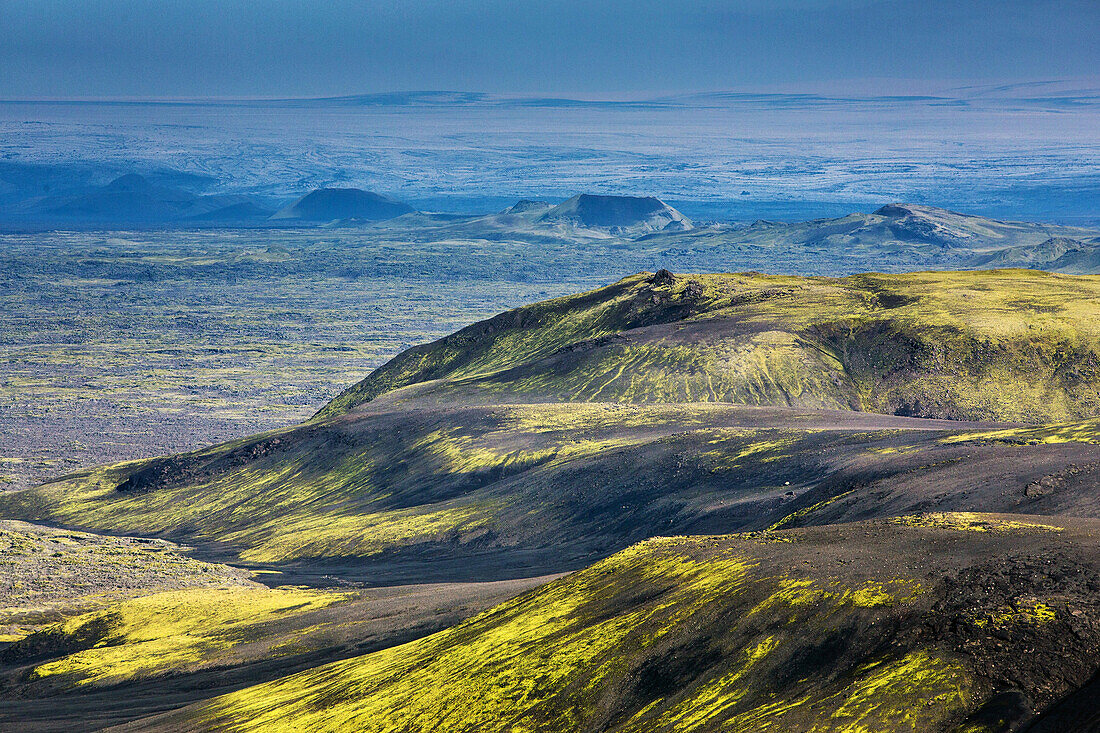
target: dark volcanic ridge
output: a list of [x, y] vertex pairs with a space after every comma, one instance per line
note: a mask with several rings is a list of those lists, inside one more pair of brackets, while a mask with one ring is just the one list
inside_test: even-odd
[[614, 234], [637, 234], [660, 231], [686, 231], [693, 228], [692, 223], [679, 212], [655, 197], [618, 196], [579, 194], [552, 208], [541, 217], [540, 221], [571, 224], [575, 226], [604, 229]]
[[362, 220], [371, 221], [391, 219], [415, 211], [412, 207], [405, 203], [373, 192], [352, 188], [323, 188], [311, 192], [273, 214], [270, 219], [277, 221], [325, 222]]

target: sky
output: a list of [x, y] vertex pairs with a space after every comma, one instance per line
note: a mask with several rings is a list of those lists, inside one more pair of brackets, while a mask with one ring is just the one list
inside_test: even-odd
[[950, 83], [1000, 83], [1100, 76], [1100, 3], [1095, 0], [0, 0], [0, 99], [132, 97], [306, 97], [418, 90], [453, 90], [524, 94], [605, 95], [654, 95], [683, 92], [857, 85], [872, 82], [905, 92]]

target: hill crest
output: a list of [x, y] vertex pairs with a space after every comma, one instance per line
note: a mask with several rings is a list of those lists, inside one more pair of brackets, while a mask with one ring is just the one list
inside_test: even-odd
[[694, 225], [682, 214], [656, 197], [614, 196], [608, 195], [578, 194], [546, 212], [539, 221], [548, 222], [566, 222], [583, 227], [604, 229], [615, 234], [639, 234], [660, 231], [688, 231]]
[[294, 220], [314, 222], [323, 222], [348, 219], [381, 220], [391, 219], [415, 211], [412, 207], [405, 203], [381, 194], [354, 188], [321, 188], [306, 194], [294, 202], [284, 207], [271, 216], [271, 220]]
[[659, 403], [706, 401], [813, 408], [851, 409], [922, 417], [1039, 422], [1090, 417], [1100, 410], [1100, 279], [1007, 270], [853, 276], [841, 279], [770, 276], [755, 273], [673, 276], [670, 283], [642, 273], [596, 291], [522, 307], [466, 328], [446, 338], [405, 351], [335, 399], [317, 415], [330, 417], [400, 388], [478, 401], [507, 394], [520, 401], [596, 401]]

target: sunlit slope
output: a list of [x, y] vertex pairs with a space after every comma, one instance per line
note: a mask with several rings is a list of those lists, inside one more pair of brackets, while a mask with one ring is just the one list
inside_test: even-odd
[[[0, 496], [2, 513], [113, 531], [184, 537], [204, 546], [214, 542], [235, 549], [242, 560], [261, 563], [347, 558], [383, 558], [446, 547], [444, 556], [435, 551], [432, 563], [445, 565], [447, 558], [524, 549], [555, 563], [570, 557], [575, 564], [660, 532], [687, 531], [706, 521], [721, 531], [780, 518], [793, 494], [832, 472], [850, 456], [912, 442], [936, 446], [928, 429], [946, 429], [950, 424], [854, 413], [817, 413], [709, 404], [640, 406], [578, 403], [495, 406], [377, 406], [354, 415], [245, 439], [188, 454], [87, 471], [16, 494]], [[918, 429], [903, 439], [893, 430]]]
[[727, 537], [653, 539], [498, 607], [452, 629], [403, 646], [324, 666], [131, 726], [130, 730], [579, 731], [970, 731], [1005, 730], [1077, 689], [1093, 673], [1100, 623], [1091, 588], [1100, 569], [1097, 522], [1071, 523], [987, 515], [933, 515], [901, 520]]
[[162, 540], [132, 537], [112, 537], [5, 520], [0, 522], [0, 643], [18, 639], [44, 625], [91, 608], [100, 608], [109, 603], [137, 595], [169, 589], [254, 586], [247, 572], [226, 566], [200, 562], [184, 554], [185, 549]]
[[48, 627], [0, 652], [0, 662], [10, 665], [29, 660], [23, 681], [29, 683], [46, 682], [56, 686], [117, 684], [170, 671], [175, 673], [222, 666], [241, 659], [239, 647], [258, 646], [261, 651], [251, 650], [253, 656], [288, 656], [317, 645], [306, 633], [314, 629], [294, 618], [352, 598], [354, 594], [287, 588], [271, 589], [257, 584], [250, 587], [219, 587], [152, 593], [111, 605], [105, 609], [83, 614]]
[[470, 406], [386, 405], [384, 399], [349, 415], [182, 455], [84, 472], [23, 492], [0, 496], [2, 514], [112, 532], [153, 534], [227, 552], [238, 561], [266, 564], [354, 561], [355, 572], [404, 580], [518, 577], [579, 567], [639, 540], [659, 534], [716, 533], [878, 517], [923, 511], [996, 511], [1100, 517], [1095, 488], [1100, 454], [1094, 420], [1043, 428], [1002, 428], [845, 411], [813, 411], [707, 403], [684, 405], [621, 405], [588, 403]]
[[757, 274], [687, 275], [665, 280], [638, 274], [600, 290], [523, 307], [473, 325], [439, 341], [404, 352], [332, 401], [318, 416], [335, 416], [398, 388], [421, 385], [391, 398], [445, 396], [473, 401], [715, 402], [847, 409], [929, 417], [1039, 423], [1093, 416], [1100, 412], [1100, 277], [1076, 277], [1021, 270], [852, 276], [844, 279], [767, 276]]
[[[95, 530], [186, 540], [226, 558], [259, 564], [342, 562], [377, 581], [521, 577], [576, 568], [652, 535], [728, 532], [862, 519], [925, 511], [990, 511], [1100, 517], [1093, 424], [1099, 403], [1100, 279], [1003, 271], [854, 277], [841, 280], [740, 275], [629, 278], [601, 290], [518, 309], [401, 355], [332, 404], [327, 418], [181, 455], [90, 470], [23, 492], [0, 496], [0, 516], [47, 521]], [[1067, 422], [984, 438], [975, 433], [1004, 426], [920, 419], [881, 412]]]
[[[492, 583], [444, 584], [374, 588], [367, 592], [349, 589], [309, 589], [291, 586], [268, 588], [256, 583], [232, 586], [213, 579], [211, 587], [160, 592], [147, 586], [138, 597], [112, 602], [105, 597], [93, 611], [68, 617], [0, 650], [0, 730], [40, 731], [97, 730], [331, 662], [408, 642], [447, 628], [552, 578], [532, 578]], [[171, 579], [165, 579], [164, 589], [172, 587]]]

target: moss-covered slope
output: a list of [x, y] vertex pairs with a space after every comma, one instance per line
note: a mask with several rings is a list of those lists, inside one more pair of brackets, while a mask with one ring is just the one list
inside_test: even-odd
[[597, 291], [523, 307], [471, 326], [437, 342], [406, 351], [331, 402], [318, 417], [334, 416], [402, 387], [421, 384], [409, 396], [445, 395], [478, 401], [521, 401], [716, 402], [848, 409], [952, 419], [1005, 420], [1039, 423], [1097, 415], [1100, 407], [1100, 280], [1020, 270], [852, 276], [844, 279], [783, 277], [752, 274], [682, 276], [661, 279], [639, 274]]
[[1046, 710], [1092, 675], [1100, 622], [1091, 587], [1100, 581], [1099, 525], [977, 515], [937, 515], [853, 525], [716, 538], [670, 538], [650, 540], [444, 632], [404, 646], [318, 668], [133, 726], [130, 730], [499, 731], [909, 731], [1004, 730]]
[[[399, 356], [306, 424], [178, 456], [87, 471], [19, 494], [0, 496], [3, 516], [52, 521], [102, 531], [151, 534], [194, 542], [224, 557], [257, 564], [339, 562], [394, 580], [512, 577], [574, 569], [649, 536], [666, 533], [733, 532], [773, 525], [855, 520], [918, 511], [1000, 511], [1100, 517], [1094, 491], [1097, 457], [1087, 418], [1100, 410], [1100, 280], [1025, 271], [788, 279], [756, 275], [632, 277], [601, 290], [518, 309]], [[1050, 441], [1029, 447], [1026, 431], [1012, 438], [973, 438], [980, 425], [912, 419], [921, 414], [1034, 421], [1076, 417]]]
[[1007, 428], [840, 411], [812, 411], [705, 403], [686, 405], [620, 405], [589, 403], [477, 406], [386, 404], [382, 401], [350, 415], [173, 457], [92, 470], [23, 492], [0, 496], [0, 513], [117, 533], [145, 533], [189, 542], [232, 561], [281, 566], [341, 563], [345, 572], [377, 582], [521, 577], [577, 568], [644, 538], [669, 533], [718, 533], [853, 520], [924, 511], [994, 511], [1100, 517], [1096, 488], [1100, 462], [1096, 420], [1036, 428]]
[[343, 570], [374, 581], [519, 577], [577, 568], [646, 537], [671, 533], [722, 533], [764, 528], [778, 522], [808, 524], [925, 511], [1004, 511], [1100, 517], [1094, 489], [1099, 452], [1091, 422], [1060, 426], [1041, 433], [1035, 428], [979, 430], [980, 426], [851, 412], [806, 411], [713, 404], [639, 406], [585, 403], [414, 408], [377, 405], [353, 415], [165, 459], [94, 470], [0, 499], [3, 514], [113, 532], [154, 534], [183, 540], [239, 561], [265, 565], [344, 563]]
[[[1003, 731], [1040, 714], [1059, 715], [1089, 690], [1099, 647], [1100, 481], [1100, 279], [1005, 271], [827, 279], [744, 275], [632, 277], [598, 291], [515, 310], [398, 357], [305, 424], [183, 454], [84, 471], [32, 489], [0, 495], [0, 515], [110, 532], [187, 540], [209, 559], [227, 559], [316, 581], [417, 582], [517, 579], [586, 568], [435, 636], [424, 636], [490, 605], [459, 590], [453, 603], [381, 609], [374, 594], [263, 589], [245, 581], [217, 591], [181, 590], [114, 603], [21, 640], [0, 656], [0, 689], [13, 701], [0, 720], [56, 719], [46, 696], [66, 695], [65, 721], [93, 714], [99, 722], [135, 717], [99, 708], [139, 694], [145, 715], [260, 681], [267, 682], [139, 726], [170, 730], [462, 730]], [[182, 693], [166, 693], [169, 678], [187, 685]], [[516, 580], [501, 599], [534, 582]]]
[[[207, 587], [158, 592], [156, 585], [132, 589], [133, 598], [102, 597], [95, 609], [49, 625], [16, 642], [0, 646], [0, 730], [37, 731], [97, 730], [334, 661], [407, 642], [447, 628], [551, 578], [535, 578], [493, 583], [442, 584], [371, 589], [367, 592], [349, 588], [310, 589], [291, 586], [268, 588], [256, 583], [230, 585], [211, 577]], [[173, 579], [165, 577], [161, 588], [171, 588]]]

